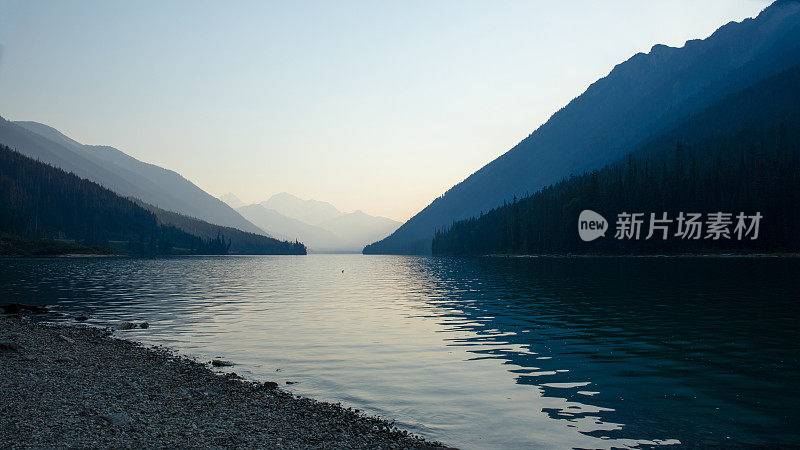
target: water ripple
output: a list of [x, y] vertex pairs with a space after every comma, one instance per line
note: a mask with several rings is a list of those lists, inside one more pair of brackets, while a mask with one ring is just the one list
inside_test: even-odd
[[305, 257], [194, 257], [147, 259], [0, 259], [0, 293], [4, 298], [50, 305], [69, 316], [88, 314], [93, 325], [117, 324], [124, 320], [149, 321], [151, 328], [117, 333], [148, 344], [165, 344], [203, 360], [219, 356], [238, 362], [234, 370], [255, 379], [300, 382], [289, 387], [294, 392], [348, 404], [369, 412], [394, 418], [405, 427], [462, 448], [584, 447], [599, 448], [669, 445], [800, 444], [798, 402], [800, 307], [797, 297], [798, 259], [713, 258], [603, 259], [592, 258], [472, 259], [346, 255], [313, 255]]

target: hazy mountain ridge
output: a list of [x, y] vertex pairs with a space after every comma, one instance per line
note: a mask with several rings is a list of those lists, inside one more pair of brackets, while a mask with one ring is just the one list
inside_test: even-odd
[[360, 250], [364, 245], [382, 237], [399, 227], [400, 223], [391, 219], [369, 215], [360, 210], [350, 213], [345, 213], [333, 218], [319, 224], [319, 227], [323, 228], [333, 233], [343, 239], [344, 241], [352, 244], [356, 250]]
[[264, 207], [260, 204], [254, 204], [241, 207], [237, 209], [242, 215], [260, 227], [269, 229], [269, 233], [277, 238], [289, 240], [300, 240], [316, 251], [328, 251], [337, 249], [332, 247], [340, 240], [334, 234], [321, 228], [284, 215], [274, 210]]
[[140, 161], [113, 147], [86, 145], [81, 144], [53, 128], [36, 122], [11, 122], [3, 119], [0, 123], [0, 143], [7, 145], [26, 155], [98, 183], [124, 197], [132, 197], [160, 208], [203, 219], [209, 222], [259, 234], [264, 232], [245, 219], [225, 203], [210, 195], [174, 171]]
[[235, 209], [246, 205], [244, 202], [232, 193], [228, 193], [223, 195], [219, 197], [219, 199]]
[[[188, 232], [172, 223], [160, 220], [153, 212], [130, 199], [123, 197], [96, 183], [59, 168], [35, 160], [0, 144], [0, 232], [32, 239], [60, 239], [73, 240], [83, 245], [110, 247], [122, 253], [147, 254], [227, 254], [232, 246], [232, 239], [237, 239], [237, 247], [244, 252], [263, 254], [305, 254], [306, 250], [302, 244], [283, 242], [267, 237], [202, 223], [209, 227], [216, 227], [216, 234], [207, 233], [207, 238]], [[171, 212], [175, 219], [190, 220]], [[247, 239], [240, 239], [246, 234]]]
[[369, 215], [360, 210], [350, 213], [343, 213], [330, 203], [316, 200], [305, 200], [284, 192], [275, 195], [265, 201], [255, 204], [240, 207], [236, 210], [249, 220], [275, 237], [292, 240], [296, 239], [305, 243], [311, 251], [324, 252], [358, 252], [367, 244], [394, 231], [401, 224], [391, 219]]
[[800, 53], [800, 3], [795, 0], [784, 0], [767, 7], [757, 18], [726, 24], [705, 40], [689, 40], [681, 49], [656, 44], [648, 54], [639, 53], [615, 67], [608, 75], [589, 86], [586, 91], [557, 112], [544, 124], [513, 148], [476, 172], [435, 200], [388, 237], [365, 248], [367, 253], [429, 253], [434, 231], [450, 225], [453, 221], [478, 215], [518, 196], [529, 194], [572, 173], [599, 167], [631, 151], [646, 140], [723, 97], [793, 65]]
[[317, 225], [323, 222], [335, 218], [343, 213], [330, 203], [311, 199], [305, 200], [288, 193], [283, 192], [274, 195], [267, 200], [259, 204], [265, 208], [274, 210], [284, 215], [312, 225]]

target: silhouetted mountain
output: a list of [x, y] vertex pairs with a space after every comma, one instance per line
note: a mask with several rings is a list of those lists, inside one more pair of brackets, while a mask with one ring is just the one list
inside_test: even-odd
[[[283, 239], [297, 239], [303, 242], [314, 252], [358, 252], [368, 243], [395, 230], [401, 224], [388, 218], [368, 215], [360, 210], [352, 213], [343, 213], [329, 203], [315, 200], [304, 200], [287, 193], [280, 193], [261, 203], [237, 208], [238, 212], [246, 218], [275, 237]], [[279, 210], [268, 207], [273, 206]]]
[[[5, 146], [0, 146], [0, 233], [21, 236], [29, 240], [50, 239], [71, 240], [83, 245], [109, 247], [133, 253], [161, 254], [170, 253], [219, 254], [229, 253], [230, 241], [219, 230], [215, 237], [204, 238], [188, 233], [173, 226], [161, 224], [153, 213], [97, 184], [25, 156]], [[305, 254], [305, 248], [300, 244], [279, 241], [259, 235], [262, 253], [283, 253]]]
[[[274, 250], [276, 238], [242, 231], [234, 228], [221, 226], [209, 223], [199, 219], [164, 210], [141, 202], [136, 203], [155, 214], [160, 223], [174, 226], [193, 235], [208, 239], [212, 239], [219, 235], [225, 236], [230, 245], [230, 253], [239, 254], [275, 254]], [[291, 254], [305, 254], [306, 250], [303, 242], [296, 242], [296, 238], [280, 237], [277, 238], [291, 243]]]
[[245, 203], [232, 193], [228, 193], [218, 198], [227, 204], [231, 207], [235, 209], [245, 205]]
[[51, 127], [35, 122], [10, 122], [0, 118], [0, 143], [7, 145], [25, 155], [96, 182], [124, 197], [133, 197], [167, 210], [201, 218], [212, 223], [228, 226], [255, 233], [262, 233], [262, 231], [242, 217], [233, 209], [173, 171], [139, 161], [112, 147], [84, 145], [69, 138]]
[[[315, 200], [304, 200], [288, 193], [284, 192], [274, 195], [266, 201], [259, 203], [265, 208], [274, 210], [288, 217], [293, 218], [311, 225], [315, 225], [338, 216], [343, 213], [329, 203]], [[264, 230], [269, 232], [271, 230]]]
[[600, 167], [630, 152], [654, 136], [728, 95], [793, 66], [800, 60], [800, 2], [793, 0], [775, 2], [756, 18], [725, 25], [707, 39], [687, 41], [684, 47], [678, 49], [656, 44], [648, 54], [639, 53], [614, 68], [609, 75], [592, 84], [586, 91], [552, 116], [549, 120], [511, 150], [485, 166], [435, 200], [390, 236], [365, 248], [364, 253], [428, 253], [435, 230], [450, 225], [453, 221], [475, 216], [517, 196], [525, 196], [570, 174]]
[[[584, 175], [567, 179], [519, 201], [514, 201], [479, 217], [460, 221], [435, 236], [432, 244], [433, 254], [544, 253], [671, 253], [735, 251], [800, 252], [800, 236], [796, 231], [800, 223], [800, 70], [799, 66], [732, 95], [654, 139], [623, 161]], [[702, 223], [708, 214], [718, 212], [732, 213], [730, 228], [731, 239], [684, 239], [672, 235], [666, 240], [658, 233], [655, 239], [647, 239], [650, 212], [660, 218], [664, 211], [673, 222], [681, 212], [703, 213]], [[610, 229], [604, 237], [591, 242], [580, 241], [577, 228], [579, 213], [586, 208], [596, 211], [608, 220]], [[645, 216], [641, 239], [614, 239], [617, 213], [643, 212]], [[758, 240], [735, 238], [736, 214], [761, 214]]]

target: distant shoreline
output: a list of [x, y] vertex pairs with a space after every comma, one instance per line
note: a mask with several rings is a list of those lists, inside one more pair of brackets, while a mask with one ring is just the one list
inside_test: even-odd
[[245, 381], [234, 373], [222, 374], [213, 372], [207, 365], [176, 354], [162, 347], [146, 348], [136, 343], [113, 337], [112, 331], [80, 325], [58, 325], [35, 323], [25, 316], [2, 315], [0, 319], [0, 418], [0, 447], [74, 447], [111, 448], [154, 447], [367, 448], [437, 448], [442, 446], [394, 427], [392, 422], [364, 415], [357, 410], [294, 395], [278, 388], [277, 383]]
[[114, 252], [109, 248], [97, 246], [88, 246], [82, 245], [72, 242], [61, 241], [52, 239], [30, 239], [15, 235], [0, 233], [0, 257], [30, 257], [81, 256], [115, 256]]

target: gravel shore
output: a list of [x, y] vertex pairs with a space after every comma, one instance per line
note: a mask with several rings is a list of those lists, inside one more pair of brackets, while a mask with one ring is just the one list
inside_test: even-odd
[[431, 448], [439, 446], [397, 429], [384, 420], [368, 417], [341, 406], [299, 397], [277, 389], [274, 384], [244, 381], [233, 375], [218, 375], [204, 365], [160, 348], [145, 348], [135, 343], [114, 338], [110, 331], [81, 326], [35, 324], [23, 316], [0, 316], [0, 448], [77, 448], [206, 447], [268, 448]]

